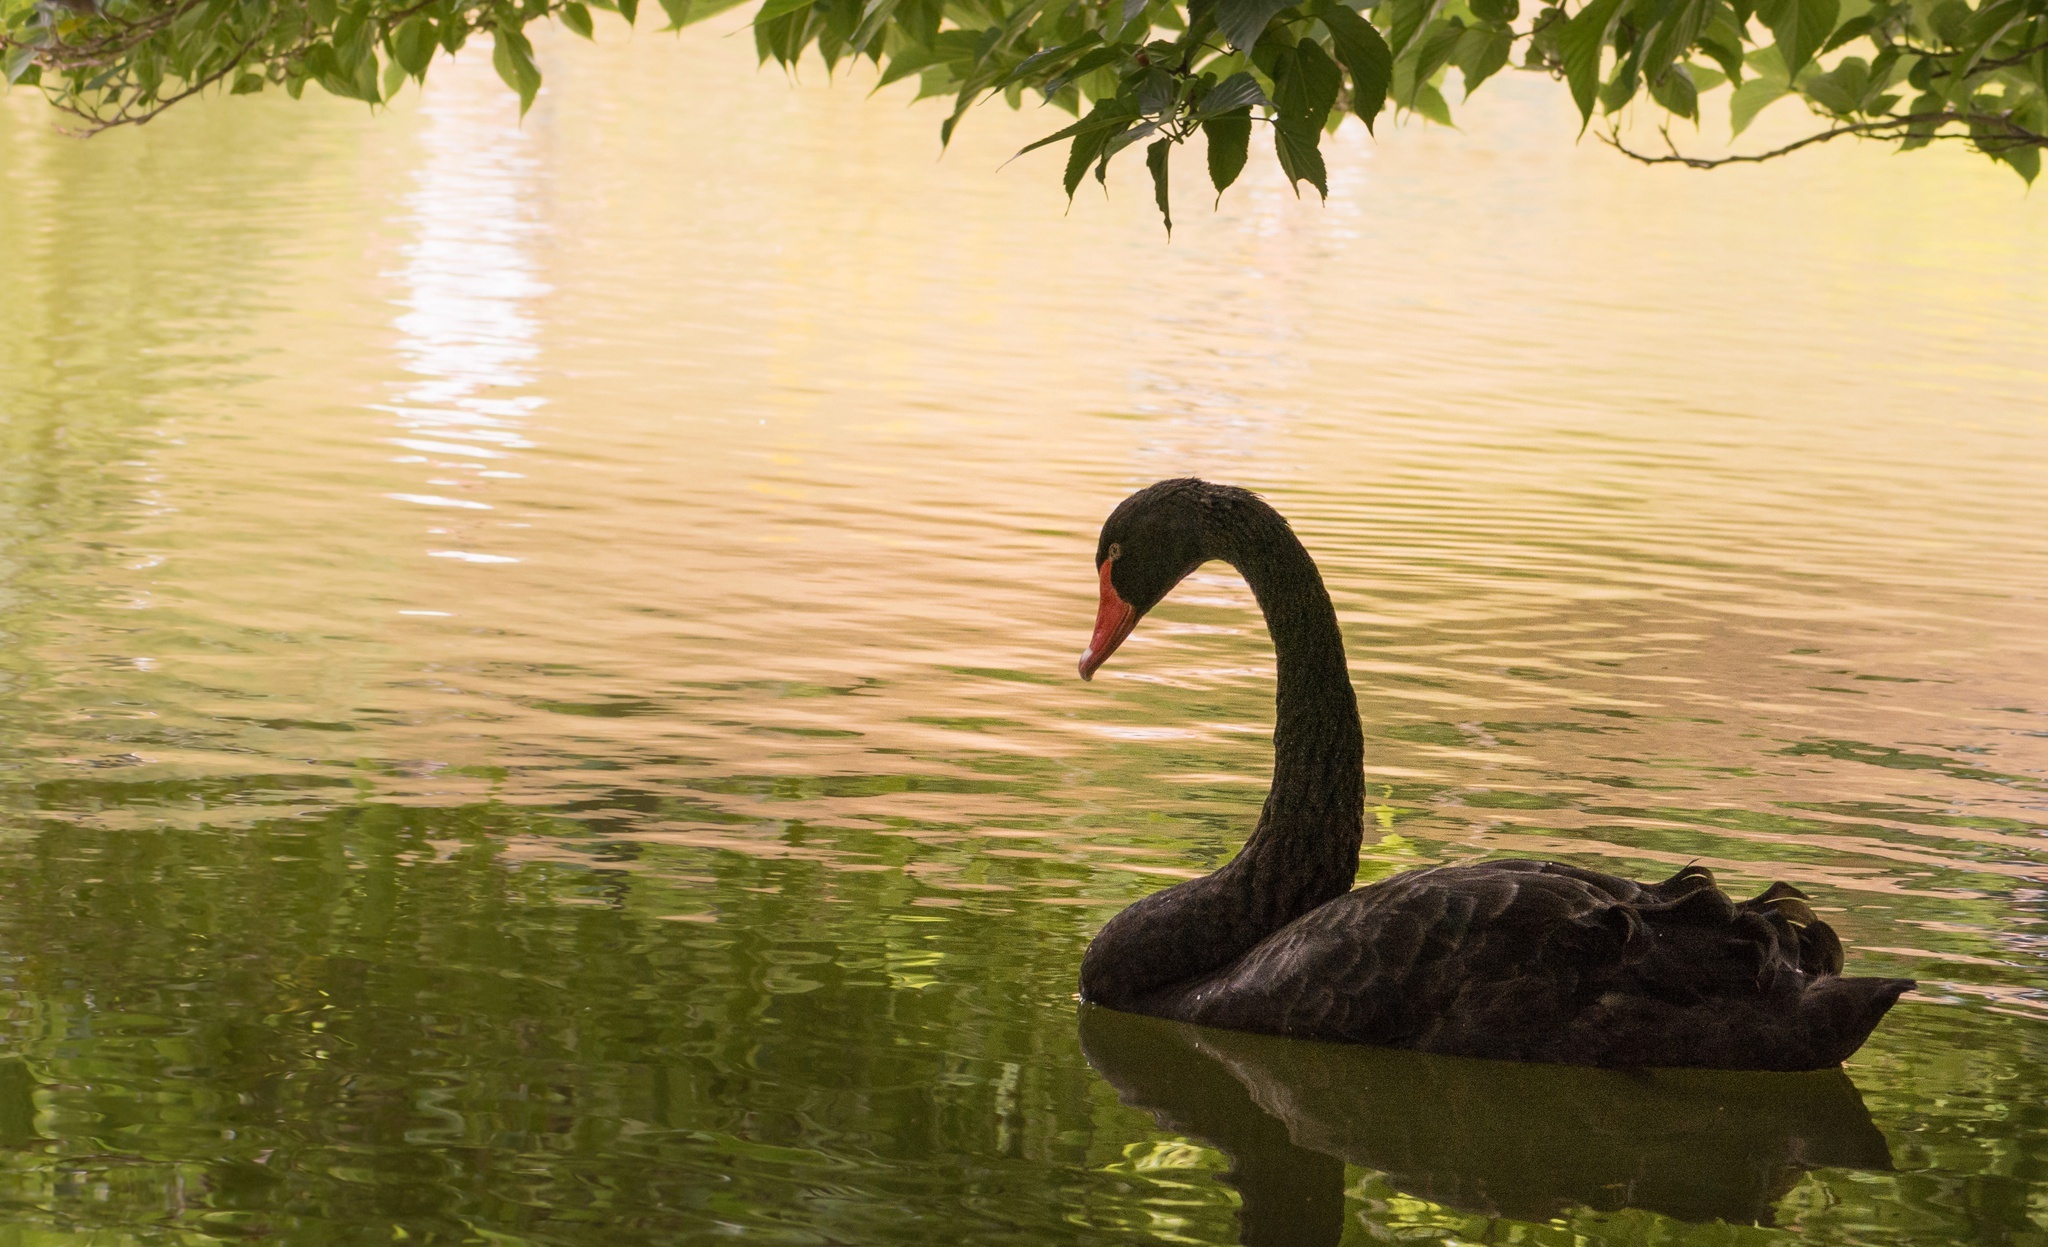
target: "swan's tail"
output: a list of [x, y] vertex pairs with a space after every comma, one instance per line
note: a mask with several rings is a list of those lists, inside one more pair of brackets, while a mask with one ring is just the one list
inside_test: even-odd
[[1741, 993], [1735, 979], [1749, 975], [1768, 1003], [1748, 1015], [1753, 1049], [1745, 1058], [1773, 1068], [1812, 1069], [1838, 1065], [1860, 1047], [1900, 996], [1916, 985], [1908, 979], [1842, 977], [1844, 950], [1837, 935], [1812, 909], [1804, 892], [1780, 881], [1748, 901], [1735, 902], [1720, 890], [1708, 869], [1690, 863], [1671, 878], [1645, 890], [1657, 899], [1636, 909], [1659, 933], [1646, 960], [1658, 966], [1656, 977], [1667, 992], [1675, 982], [1695, 987], [1703, 999], [1722, 1009]]
[[1917, 985], [1911, 979], [1844, 977], [1829, 975], [1814, 980], [1801, 999], [1799, 1015], [1809, 1034], [1817, 1065], [1838, 1065], [1859, 1048], [1901, 995]]

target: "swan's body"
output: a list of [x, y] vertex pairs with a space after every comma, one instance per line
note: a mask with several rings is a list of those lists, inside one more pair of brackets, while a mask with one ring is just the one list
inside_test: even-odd
[[1212, 874], [1148, 896], [1112, 918], [1089, 946], [1080, 972], [1082, 998], [1115, 1009], [1241, 1030], [1494, 1058], [1601, 1065], [1807, 1070], [1838, 1064], [1862, 1043], [1910, 980], [1842, 978], [1842, 946], [1793, 888], [1779, 883], [1751, 901], [1734, 903], [1697, 866], [1653, 886], [1553, 862], [1499, 861], [1412, 871], [1353, 891], [1363, 828], [1362, 735], [1334, 610], [1313, 562], [1280, 516], [1250, 492], [1192, 480], [1164, 481], [1125, 500], [1105, 524], [1098, 552], [1102, 607], [1081, 674], [1089, 677], [1157, 601], [1193, 568], [1214, 557], [1236, 565], [1258, 598], [1279, 654], [1274, 782], [1257, 827], [1236, 859]]

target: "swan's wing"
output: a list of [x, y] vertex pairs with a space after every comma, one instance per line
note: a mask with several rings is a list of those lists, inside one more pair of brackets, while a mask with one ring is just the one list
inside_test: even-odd
[[1781, 884], [1749, 902], [1732, 902], [1703, 869], [1691, 868], [1653, 886], [1555, 863], [1508, 861], [1412, 872], [1350, 893], [1291, 923], [1217, 976], [1184, 991], [1175, 1014], [1188, 1020], [1239, 1029], [1484, 1056], [1576, 1063], [1810, 1068], [1837, 1062], [1858, 1046], [1907, 981], [1840, 979], [1841, 945], [1795, 890]]

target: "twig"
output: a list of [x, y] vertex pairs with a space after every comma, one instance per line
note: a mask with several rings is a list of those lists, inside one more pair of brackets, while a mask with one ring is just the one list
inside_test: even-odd
[[[1986, 153], [2008, 151], [2026, 147], [2048, 147], [2048, 136], [2031, 132], [2005, 116], [1990, 114], [1969, 114], [1945, 111], [1934, 113], [1919, 113], [1840, 125], [1763, 152], [1711, 157], [1690, 156], [1678, 150], [1666, 127], [1661, 131], [1670, 155], [1657, 155], [1641, 152], [1626, 145], [1614, 129], [1598, 136], [1602, 141], [1629, 158], [1644, 164], [1680, 164], [1689, 168], [1707, 170], [1738, 163], [1760, 163], [1845, 136], [1895, 138], [1906, 137], [1971, 141]], [[1941, 126], [1963, 122], [1974, 127], [1996, 127], [2005, 133], [1935, 134]], [[1926, 132], [1916, 135], [1906, 133], [1921, 127]]]

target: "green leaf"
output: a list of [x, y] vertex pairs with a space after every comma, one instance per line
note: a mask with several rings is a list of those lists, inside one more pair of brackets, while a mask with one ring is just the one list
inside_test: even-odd
[[[1710, 10], [1719, 7], [1713, 0], [1662, 0], [1655, 12], [1661, 11], [1639, 41], [1643, 49], [1639, 68], [1645, 79], [1653, 85], [1662, 79], [1669, 67], [1692, 46], [1701, 33]], [[1637, 12], [1636, 21], [1643, 21], [1644, 14]]]
[[[756, 22], [752, 26], [758, 56], [764, 62], [772, 58], [780, 65], [789, 66], [795, 62], [819, 25], [817, 8], [803, 7], [766, 22]], [[941, 132], [948, 134], [967, 104], [963, 100]], [[693, 12], [691, 21], [698, 20]]]
[[1768, 77], [1757, 77], [1743, 84], [1735, 90], [1731, 98], [1731, 137], [1740, 135], [1764, 108], [1790, 93], [1789, 85], [1782, 78]]
[[564, 5], [558, 12], [563, 24], [573, 32], [587, 39], [594, 38], [594, 27], [590, 12], [584, 4], [572, 2]]
[[1222, 194], [1237, 178], [1247, 162], [1251, 122], [1249, 109], [1242, 109], [1236, 113], [1205, 119], [1202, 125], [1207, 144], [1207, 162], [1211, 180], [1217, 192], [1219, 203]]
[[1012, 159], [1066, 138], [1103, 133], [1129, 125], [1138, 115], [1134, 101], [1123, 97], [1110, 100], [1098, 101], [1087, 116], [1072, 124], [1021, 148]]
[[1967, 27], [1973, 11], [1964, 0], [1943, 0], [1928, 12], [1926, 19], [1928, 25], [1942, 41], [1952, 47], [1960, 47], [1967, 38]]
[[1071, 202], [1088, 169], [1100, 156], [1101, 149], [1108, 136], [1108, 131], [1098, 131], [1074, 136], [1063, 176], [1063, 186]]
[[21, 83], [35, 65], [36, 47], [23, 45], [10, 49], [7, 53], [4, 65], [5, 80], [10, 85]]
[[1465, 31], [1462, 21], [1455, 17], [1436, 21], [1417, 42], [1417, 49], [1412, 65], [1413, 80], [1417, 82], [1428, 82], [1439, 69], [1449, 62]]
[[1727, 23], [1713, 22], [1698, 37], [1695, 44], [1719, 65], [1725, 76], [1731, 81], [1740, 83], [1744, 64], [1741, 36]]
[[1283, 49], [1274, 60], [1274, 103], [1282, 119], [1302, 123], [1319, 130], [1323, 127], [1341, 89], [1342, 77], [1339, 68], [1319, 44], [1306, 40], [1291, 49]]
[[1147, 148], [1146, 162], [1154, 184], [1155, 202], [1162, 215], [1167, 233], [1170, 238], [1172, 227], [1168, 168], [1170, 155], [1174, 144], [1172, 139], [1160, 138]]
[[1556, 38], [1569, 88], [1582, 116], [1582, 131], [1588, 124], [1598, 93], [1602, 52], [1614, 23], [1629, 0], [1595, 0], [1566, 22]]
[[502, 80], [519, 95], [521, 118], [529, 110], [541, 86], [542, 78], [532, 58], [531, 45], [521, 31], [508, 27], [500, 27], [494, 33], [493, 64]]
[[133, 75], [140, 93], [146, 98], [156, 96], [162, 81], [165, 67], [153, 48], [145, 47], [137, 56], [134, 62]]
[[753, 24], [757, 26], [764, 25], [788, 14], [811, 7], [815, 0], [765, 0], [753, 19]]
[[817, 49], [826, 61], [829, 73], [836, 64], [838, 59], [852, 51], [850, 45], [863, 21], [863, 6], [860, 0], [830, 0], [824, 11], [824, 18], [817, 40]]
[[1861, 57], [1847, 57], [1832, 72], [1808, 74], [1799, 84], [1799, 90], [1807, 98], [1838, 117], [1847, 117], [1859, 111], [1870, 88], [1869, 66]]
[[1302, 82], [1307, 109], [1304, 115], [1322, 125], [1334, 107], [1342, 90], [1343, 74], [1338, 64], [1319, 42], [1304, 39], [1296, 48], [1296, 71]]
[[1431, 121], [1444, 126], [1455, 128], [1448, 105], [1438, 88], [1428, 83], [1421, 83], [1414, 92], [1413, 109]]
[[[1026, 57], [993, 85], [1002, 88], [1068, 63], [1088, 49], [1102, 42], [1100, 32], [1090, 30], [1073, 42], [1060, 46], [1039, 51]], [[861, 30], [867, 32], [874, 15], [893, 11], [899, 0], [881, 0], [872, 7], [871, 17], [863, 19]]]
[[910, 48], [892, 57], [878, 79], [876, 91], [914, 73], [920, 73], [937, 63], [937, 56], [926, 48]]
[[1908, 107], [1908, 116], [1931, 118], [1928, 120], [1916, 120], [1908, 127], [1907, 136], [1901, 143], [1901, 150], [1911, 150], [1928, 145], [1946, 122], [1932, 119], [1945, 114], [1946, 103], [1939, 95], [1929, 92], [1916, 97]]
[[2016, 147], [1996, 154], [1996, 158], [2008, 164], [2030, 185], [2038, 177], [2041, 163], [2041, 153], [2038, 147]]
[[1099, 181], [1106, 177], [1106, 167], [1109, 160], [1126, 148], [1158, 132], [1161, 123], [1154, 121], [1146, 121], [1119, 132], [1112, 132], [1103, 144], [1102, 153], [1097, 162], [1096, 173]]
[[1099, 69], [1125, 61], [1134, 55], [1136, 49], [1130, 44], [1118, 43], [1088, 51], [1062, 73], [1045, 83], [1041, 90], [1048, 98], [1079, 79]]
[[1103, 129], [1075, 135], [1063, 176], [1063, 186], [1069, 198], [1070, 203], [1087, 171], [1098, 159], [1111, 131]]
[[1240, 71], [1229, 76], [1203, 96], [1192, 114], [1192, 120], [1201, 121], [1228, 113], [1241, 111], [1253, 106], [1270, 106], [1271, 102], [1250, 72]]
[[[377, 57], [366, 49], [355, 62], [352, 83], [354, 97], [368, 103], [379, 103], [384, 99], [379, 82], [379, 67]], [[537, 88], [538, 74], [536, 70], [535, 76]]]
[[308, 49], [304, 61], [307, 76], [317, 81], [327, 92], [343, 98], [355, 99], [374, 104], [381, 101], [377, 80], [377, 60], [361, 41], [351, 41], [344, 45], [314, 45]]
[[[2026, 19], [2028, 15], [2019, 11], [2019, 0], [2007, 0], [2003, 3], [1989, 5], [1973, 19], [1966, 31], [1968, 50], [1956, 72], [1958, 80], [1967, 80], [1975, 73], [1979, 61], [2015, 26]], [[2036, 41], [2030, 38], [2023, 41], [2030, 45]]]
[[1140, 78], [1138, 88], [1138, 107], [1141, 115], [1160, 117], [1168, 116], [1175, 111], [1177, 98], [1177, 81], [1173, 76], [1155, 66], [1145, 70]]
[[1998, 0], [1993, 3], [1987, 3], [1974, 13], [1964, 29], [1962, 44], [1976, 44], [1995, 40], [2005, 31], [2009, 30], [2015, 21], [2029, 15], [2030, 10], [2035, 13], [2039, 12], [2038, 6], [2030, 4], [2025, 0]]
[[1467, 29], [1460, 37], [1452, 52], [1451, 60], [1460, 69], [1467, 99], [1484, 82], [1507, 64], [1512, 49], [1514, 36], [1511, 28], [1503, 24], [1496, 26], [1477, 26]]
[[1283, 171], [1298, 194], [1298, 183], [1306, 179], [1326, 200], [1328, 193], [1326, 168], [1318, 146], [1322, 132], [1319, 126], [1300, 119], [1280, 117], [1273, 121], [1276, 151]]
[[1698, 89], [1689, 67], [1682, 63], [1671, 66], [1650, 88], [1652, 97], [1661, 106], [1673, 114], [1698, 121]]
[[1397, 59], [1405, 55], [1416, 36], [1434, 18], [1443, 0], [1383, 0], [1381, 7], [1376, 11], [1381, 21], [1388, 29], [1388, 42], [1393, 56]]
[[1632, 52], [1621, 61], [1599, 94], [1600, 105], [1603, 112], [1610, 115], [1623, 109], [1634, 96], [1641, 82], [1640, 57], [1644, 45], [1638, 43]]
[[437, 45], [432, 22], [415, 15], [401, 24], [389, 39], [389, 47], [393, 60], [407, 72], [417, 78], [423, 78]]
[[322, 44], [314, 44], [307, 49], [300, 62], [299, 68], [307, 79], [316, 81], [332, 76], [336, 70], [332, 47]]
[[617, 10], [629, 26], [636, 24], [639, 0], [615, 0]]
[[359, 67], [361, 59], [371, 51], [372, 31], [361, 10], [351, 9], [343, 12], [335, 26], [332, 39], [338, 63], [353, 72]]
[[1233, 47], [1242, 52], [1251, 51], [1274, 16], [1289, 5], [1292, 0], [1217, 0], [1214, 10], [1215, 25]]
[[1873, 28], [1879, 15], [1878, 9], [1843, 22], [1819, 49], [1819, 55], [1823, 55], [1867, 34]]
[[1766, 0], [1757, 8], [1758, 16], [1772, 32], [1785, 64], [1788, 78], [1795, 80], [1832, 33], [1839, 15], [1840, 0]]
[[1316, 11], [1332, 35], [1338, 59], [1352, 78], [1352, 106], [1371, 132], [1375, 120], [1384, 107], [1393, 76], [1393, 55], [1387, 43], [1376, 28], [1352, 10], [1336, 3], [1325, 3]]
[[741, 5], [746, 0], [662, 0], [665, 11], [671, 16], [672, 29], [696, 23]]
[[1510, 23], [1520, 14], [1518, 0], [1469, 0], [1468, 5], [1475, 17], [1486, 23]]
[[1773, 45], [1759, 48], [1746, 54], [1744, 58], [1745, 65], [1757, 76], [1789, 83], [1790, 76], [1786, 71], [1780, 50]]
[[246, 72], [242, 72], [237, 75], [231, 88], [231, 94], [238, 95], [251, 94], [261, 92], [267, 84], [265, 79], [259, 75]]

